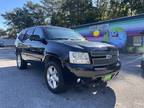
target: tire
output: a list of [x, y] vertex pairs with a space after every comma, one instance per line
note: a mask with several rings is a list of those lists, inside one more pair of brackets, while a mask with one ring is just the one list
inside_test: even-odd
[[64, 82], [63, 71], [62, 73], [63, 69], [60, 63], [55, 62], [53, 61], [49, 61], [51, 62], [47, 62], [45, 66], [45, 78], [47, 86], [50, 91], [55, 94], [63, 93], [66, 89], [66, 84]]
[[27, 62], [23, 60], [20, 53], [18, 53], [16, 54], [16, 58], [17, 68], [20, 69], [26, 69], [27, 67]]

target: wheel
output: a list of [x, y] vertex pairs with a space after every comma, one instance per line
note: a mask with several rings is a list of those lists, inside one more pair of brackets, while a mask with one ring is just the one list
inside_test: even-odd
[[56, 94], [64, 92], [66, 89], [66, 85], [65, 85], [63, 76], [62, 72], [63, 70], [61, 64], [56, 62], [51, 61], [47, 63], [45, 67], [45, 78], [48, 89], [52, 92]]
[[26, 69], [27, 67], [27, 62], [23, 60], [20, 53], [17, 53], [16, 55], [16, 59], [17, 67], [20, 69]]

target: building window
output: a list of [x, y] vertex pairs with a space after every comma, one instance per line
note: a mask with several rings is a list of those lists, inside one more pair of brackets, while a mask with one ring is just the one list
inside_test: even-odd
[[136, 46], [142, 46], [142, 37], [140, 36], [136, 36], [134, 37], [133, 38], [133, 45]]

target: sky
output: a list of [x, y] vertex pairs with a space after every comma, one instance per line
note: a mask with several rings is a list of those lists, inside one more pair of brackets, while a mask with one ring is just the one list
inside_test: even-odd
[[[21, 7], [28, 1], [30, 0], [28, 0], [0, 0], [0, 14], [11, 11], [15, 8], [20, 7]], [[4, 24], [5, 20], [4, 21], [3, 17], [0, 16], [0, 28], [6, 29], [6, 25]], [[32, 1], [35, 3], [39, 3], [41, 1], [39, 0], [31, 0]]]

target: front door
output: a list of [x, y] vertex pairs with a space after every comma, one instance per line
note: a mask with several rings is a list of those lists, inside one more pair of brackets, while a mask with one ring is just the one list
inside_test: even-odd
[[[46, 44], [40, 41], [33, 41], [29, 40], [30, 42], [29, 46], [30, 44], [29, 55], [28, 53], [29, 58], [30, 58], [35, 61], [42, 61], [42, 59], [44, 56], [44, 51]], [[39, 35], [42, 40], [44, 38], [44, 34], [42, 28], [38, 27], [36, 27], [33, 33], [33, 35]]]

